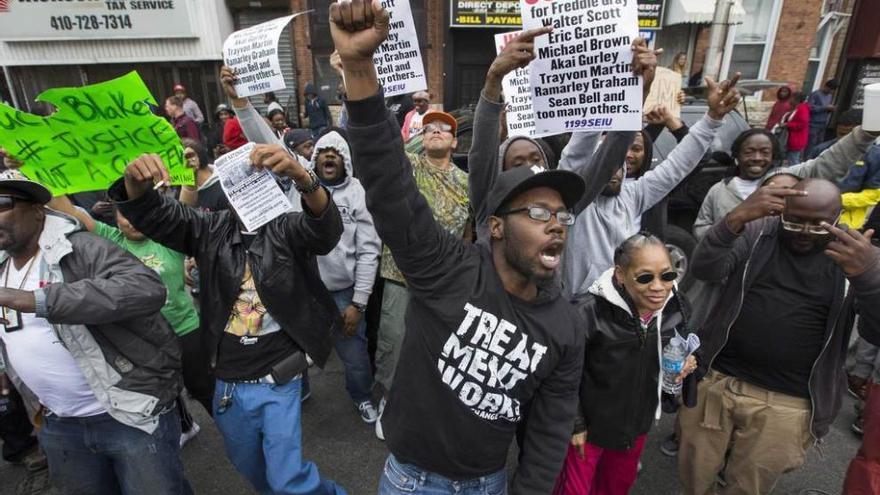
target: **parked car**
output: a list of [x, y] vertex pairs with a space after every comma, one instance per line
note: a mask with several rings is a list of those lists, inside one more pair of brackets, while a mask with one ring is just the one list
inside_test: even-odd
[[[667, 203], [667, 217], [664, 237], [673, 259], [673, 263], [683, 287], [688, 285], [687, 271], [690, 257], [697, 244], [697, 240], [692, 233], [692, 228], [704, 198], [713, 184], [735, 173], [729, 162], [717, 160], [719, 153], [729, 154], [732, 143], [740, 133], [750, 127], [739, 111], [733, 111], [725, 116], [722, 127], [718, 130], [709, 150], [694, 171], [669, 195]], [[453, 162], [463, 170], [468, 171], [467, 154], [472, 142], [473, 122], [473, 107], [465, 107], [450, 112], [458, 121], [457, 146], [453, 154]], [[665, 129], [654, 143], [652, 167], [666, 159], [677, 144], [673, 136]], [[708, 108], [703, 100], [692, 100], [682, 107], [681, 120], [691, 127], [705, 114]], [[545, 140], [556, 156], [551, 158], [554, 167], [569, 137], [564, 135]], [[420, 153], [423, 149], [421, 136], [416, 136], [404, 145], [409, 152]]]

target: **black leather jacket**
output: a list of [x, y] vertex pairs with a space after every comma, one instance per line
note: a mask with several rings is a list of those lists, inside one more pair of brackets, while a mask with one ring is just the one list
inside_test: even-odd
[[153, 240], [196, 259], [199, 271], [201, 328], [214, 366], [221, 337], [238, 294], [245, 270], [246, 257], [250, 263], [257, 291], [269, 312], [299, 347], [309, 354], [317, 365], [323, 367], [333, 346], [333, 337], [341, 331], [342, 320], [332, 296], [320, 280], [315, 256], [329, 253], [338, 242], [343, 230], [341, 218], [332, 197], [326, 211], [319, 217], [306, 211], [284, 214], [259, 229], [249, 248], [244, 245], [238, 222], [231, 211], [202, 212], [152, 191], [129, 201], [121, 178], [110, 188], [110, 195], [124, 216], [138, 230]]
[[[600, 447], [617, 450], [627, 450], [633, 447], [637, 437], [648, 432], [654, 420], [658, 405], [659, 364], [657, 318], [653, 319], [647, 329], [643, 329], [640, 321], [621, 294], [611, 284], [607, 271], [596, 283], [603, 288], [603, 295], [591, 292], [574, 301], [585, 322], [587, 340], [580, 394], [581, 423], [576, 422], [575, 432], [587, 430], [587, 441]], [[662, 346], [678, 331], [684, 337], [688, 335], [686, 314], [690, 311], [682, 294], [675, 294], [667, 303], [662, 312], [661, 324]], [[686, 385], [685, 391], [695, 389]]]

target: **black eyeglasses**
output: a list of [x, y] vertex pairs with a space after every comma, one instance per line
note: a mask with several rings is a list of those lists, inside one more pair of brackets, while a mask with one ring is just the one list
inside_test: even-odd
[[0, 195], [0, 211], [4, 211], [11, 210], [14, 206], [15, 202], [19, 201], [22, 202], [30, 202], [30, 199], [21, 196], [11, 195]]
[[[649, 284], [654, 281], [655, 277], [654, 273], [646, 273], [636, 276], [634, 280], [641, 285], [645, 285]], [[678, 273], [674, 271], [663, 272], [659, 277], [662, 282], [671, 282], [676, 280], [678, 276]]]
[[546, 208], [538, 206], [527, 206], [525, 207], [518, 208], [499, 213], [501, 216], [513, 214], [526, 211], [531, 219], [543, 222], [549, 222], [552, 216], [556, 216], [557, 220], [560, 225], [569, 226], [573, 225], [575, 221], [575, 214], [565, 210], [554, 212]]

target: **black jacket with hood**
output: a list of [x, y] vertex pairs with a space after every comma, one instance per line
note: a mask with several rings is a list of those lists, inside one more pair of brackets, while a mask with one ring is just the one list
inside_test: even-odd
[[[773, 250], [778, 248], [780, 225], [779, 217], [760, 219], [747, 224], [741, 234], [732, 233], [724, 217], [708, 231], [695, 250], [692, 258], [691, 273], [698, 279], [711, 282], [727, 281], [719, 300], [699, 332], [701, 346], [696, 353], [699, 365], [696, 375], [700, 378], [707, 373], [714, 360], [727, 343], [730, 330], [739, 315], [744, 296], [773, 255]], [[843, 271], [838, 268], [834, 291], [835, 295], [827, 323], [823, 346], [813, 365], [808, 383], [810, 401], [812, 406], [811, 433], [816, 442], [829, 432], [829, 428], [841, 406], [843, 391], [847, 388], [844, 367], [847, 350], [856, 313], [860, 315], [858, 331], [863, 339], [880, 346], [880, 255], [863, 273], [849, 278], [849, 289]]]
[[[677, 332], [683, 337], [687, 337], [690, 308], [683, 295], [673, 291], [659, 315], [655, 315], [647, 326], [643, 325], [629, 297], [613, 283], [614, 268], [609, 268], [590, 288], [588, 294], [577, 298], [574, 302], [585, 321], [586, 347], [582, 380], [580, 386], [580, 418], [576, 421], [575, 433], [587, 431], [587, 441], [599, 447], [616, 450], [627, 450], [633, 447], [638, 436], [648, 433], [655, 419], [659, 419], [661, 350]], [[685, 403], [695, 403], [695, 380], [689, 376], [683, 385]], [[671, 400], [672, 396], [664, 393], [665, 401]], [[660, 328], [658, 341], [658, 324]]]

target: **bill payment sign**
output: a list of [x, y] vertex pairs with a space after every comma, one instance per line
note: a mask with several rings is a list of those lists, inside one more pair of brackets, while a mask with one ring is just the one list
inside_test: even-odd
[[194, 37], [190, 19], [189, 1], [179, 0], [84, 0], [59, 2], [10, 0], [0, 2], [0, 7], [5, 4], [6, 8], [0, 8], [0, 40], [95, 39], [159, 38], [187, 38]]

